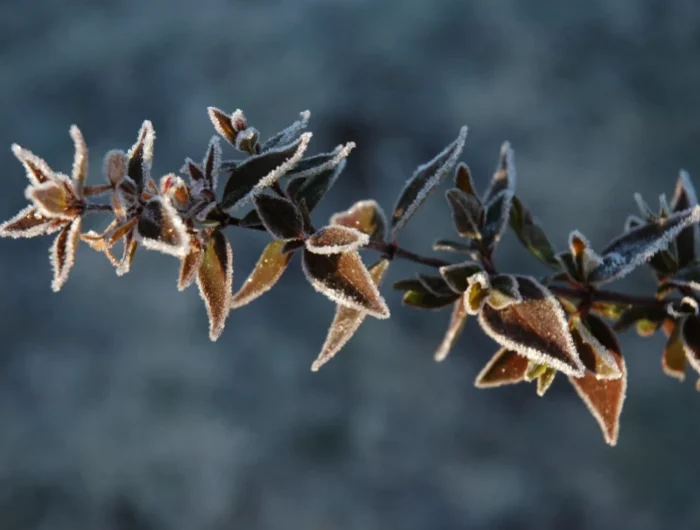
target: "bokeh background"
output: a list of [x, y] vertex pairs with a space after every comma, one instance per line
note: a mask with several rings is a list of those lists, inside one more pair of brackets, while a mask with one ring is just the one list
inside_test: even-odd
[[[700, 399], [692, 378], [682, 385], [660, 373], [661, 336], [643, 340], [629, 333], [622, 338], [631, 380], [617, 448], [606, 447], [597, 425], [561, 376], [543, 400], [528, 385], [476, 392], [472, 380], [496, 348], [472, 322], [447, 362], [436, 366], [431, 356], [446, 327], [449, 312], [419, 313], [401, 307], [399, 294], [384, 289], [394, 315], [390, 321], [368, 320], [339, 356], [315, 375], [308, 370], [324, 339], [334, 306], [305, 283], [297, 260], [271, 294], [232, 314], [221, 340], [209, 343], [204, 308], [194, 288], [182, 294], [175, 289], [177, 261], [152, 253], [138, 253], [131, 274], [118, 279], [105, 258], [81, 247], [72, 277], [61, 294], [50, 293], [49, 238], [0, 242], [0, 527], [4, 530], [169, 530], [280, 529], [326, 530], [700, 528], [697, 488]], [[49, 0], [3, 1], [0, 5], [0, 162], [3, 173], [0, 218], [7, 219], [23, 206], [24, 174], [8, 147], [15, 141], [46, 158], [53, 167], [68, 172], [73, 154], [67, 127], [77, 122], [90, 144], [91, 182], [101, 182], [101, 158], [109, 148], [129, 148], [143, 119], [153, 120], [157, 133], [155, 174], [177, 170], [186, 156], [200, 159], [213, 132], [205, 107], [241, 108], [264, 136], [285, 127], [304, 109], [311, 109], [316, 153], [351, 139], [358, 143], [345, 172], [316, 212], [318, 223], [357, 200], [374, 196], [388, 211], [414, 167], [440, 151], [466, 122], [471, 128], [464, 154], [483, 190], [494, 167], [501, 142], [508, 139], [516, 149], [520, 197], [542, 221], [560, 249], [572, 228], [580, 228], [599, 248], [619, 232], [639, 190], [653, 203], [660, 192], [671, 194], [680, 167], [700, 177], [700, 4], [695, 0], [547, 2], [435, 0], [325, 0], [53, 2]], [[403, 245], [427, 253], [434, 238], [454, 236], [441, 189], [403, 231]], [[247, 276], [266, 240], [262, 235], [233, 231], [237, 286]], [[508, 235], [496, 256], [503, 271], [539, 274], [543, 270]], [[651, 274], [641, 270], [620, 286], [633, 292], [653, 288]], [[387, 285], [417, 269], [403, 264], [393, 267]]]

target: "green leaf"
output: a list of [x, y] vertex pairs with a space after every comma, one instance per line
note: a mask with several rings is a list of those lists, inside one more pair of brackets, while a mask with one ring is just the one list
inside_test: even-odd
[[450, 296], [438, 296], [426, 291], [410, 290], [405, 292], [403, 299], [404, 305], [418, 309], [435, 310], [441, 309], [454, 303], [458, 297], [458, 295]]

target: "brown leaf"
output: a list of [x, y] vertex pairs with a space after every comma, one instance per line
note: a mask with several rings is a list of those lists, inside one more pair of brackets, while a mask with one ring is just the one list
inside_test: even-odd
[[134, 230], [127, 232], [123, 240], [124, 247], [122, 256], [116, 265], [116, 274], [119, 276], [123, 276], [129, 272], [133, 262], [134, 256], [138, 247], [138, 243], [135, 237]]
[[[335, 356], [354, 334], [365, 319], [367, 312], [339, 305], [338, 305], [321, 352], [312, 365], [311, 370], [315, 372], [322, 366]], [[375, 285], [379, 287], [389, 265], [389, 260], [383, 259], [369, 267], [369, 273]]]
[[277, 239], [283, 240], [300, 239], [304, 238], [303, 221], [301, 213], [295, 204], [288, 199], [271, 195], [261, 194], [254, 198], [255, 207], [259, 217], [264, 226], [271, 235]]
[[615, 359], [604, 345], [614, 343], [615, 335], [612, 329], [602, 319], [590, 314], [585, 321], [578, 317], [573, 317], [571, 321], [571, 333], [580, 358], [585, 367], [597, 379], [618, 379], [622, 375], [617, 366]]
[[35, 206], [30, 205], [26, 207], [11, 219], [1, 224], [0, 225], [0, 237], [25, 238], [29, 238], [53, 233], [64, 227], [69, 221], [48, 217], [39, 212]]
[[463, 302], [460, 298], [454, 305], [447, 331], [441, 343], [435, 353], [434, 356], [435, 361], [440, 362], [445, 359], [461, 334], [467, 319], [467, 313]]
[[569, 237], [569, 243], [570, 251], [580, 277], [584, 278], [588, 277], [588, 274], [596, 268], [601, 265], [602, 261], [601, 257], [592, 249], [587, 239], [578, 230], [573, 230]]
[[329, 223], [335, 225], [340, 225], [356, 229], [368, 235], [372, 239], [383, 241], [386, 236], [386, 220], [384, 212], [376, 201], [372, 200], [365, 200], [357, 202], [346, 211], [337, 213], [332, 216]]
[[588, 372], [582, 377], [570, 377], [569, 379], [574, 388], [598, 423], [603, 433], [606, 443], [613, 446], [617, 443], [619, 428], [619, 422], [625, 398], [627, 385], [627, 374], [625, 362], [621, 354], [618, 341], [613, 333], [605, 339], [602, 335], [597, 337], [603, 344], [614, 358], [620, 372], [622, 376], [617, 379], [597, 380], [594, 374]]
[[504, 348], [500, 348], [479, 374], [476, 379], [475, 384], [476, 388], [491, 388], [498, 387], [509, 384], [515, 384], [524, 381], [524, 377], [529, 365], [529, 359], [511, 350]]
[[241, 307], [251, 302], [268, 291], [275, 285], [286, 269], [292, 257], [293, 253], [282, 253], [285, 242], [281, 240], [276, 240], [268, 244], [262, 253], [251, 274], [243, 284], [237, 293], [234, 294], [231, 301], [231, 307], [236, 308]]
[[178, 214], [168, 201], [155, 197], [146, 203], [140, 215], [137, 227], [138, 241], [146, 248], [156, 250], [182, 259], [187, 253], [190, 239], [184, 224]]
[[364, 265], [357, 251], [329, 255], [315, 254], [304, 248], [303, 257], [303, 270], [311, 285], [319, 292], [338, 304], [354, 309], [362, 310], [379, 319], [389, 318], [390, 312], [385, 302]]
[[76, 213], [72, 199], [73, 199], [65, 185], [56, 181], [49, 181], [39, 185], [27, 187], [25, 192], [26, 198], [34, 204], [39, 212], [48, 217], [59, 218], [70, 220], [75, 217]]
[[25, 168], [27, 177], [30, 182], [34, 187], [55, 179], [55, 174], [44, 160], [36, 156], [30, 151], [23, 148], [16, 144], [12, 144], [12, 151], [16, 158], [22, 163]]
[[502, 309], [495, 309], [485, 303], [479, 313], [479, 321], [484, 331], [503, 347], [513, 350], [537, 363], [552, 367], [568, 375], [581, 376], [584, 372], [584, 367], [578, 356], [563, 309], [554, 296], [533, 278], [522, 276], [515, 276], [522, 302], [509, 305]]
[[191, 234], [190, 237], [189, 251], [185, 257], [181, 259], [180, 269], [177, 286], [179, 291], [182, 291], [189, 287], [195, 280], [202, 263], [204, 251], [200, 238], [195, 234]]
[[81, 217], [77, 217], [57, 235], [51, 248], [50, 259], [53, 271], [53, 278], [51, 286], [54, 292], [58, 292], [66, 282], [73, 266], [81, 229]]
[[209, 319], [209, 336], [212, 341], [217, 340], [224, 328], [226, 319], [229, 313], [233, 278], [233, 254], [230, 244], [222, 232], [215, 229], [205, 244], [202, 262], [197, 275], [197, 283], [200, 294], [205, 304]]
[[103, 171], [107, 180], [111, 185], [112, 187], [116, 187], [124, 178], [126, 176], [127, 168], [127, 154], [120, 150], [110, 150], [105, 156], [103, 164]]
[[475, 189], [470, 169], [465, 163], [459, 163], [459, 164], [455, 172], [455, 187], [468, 194], [472, 195], [478, 199], [478, 195]]
[[682, 328], [681, 321], [673, 322], [673, 329], [667, 341], [662, 358], [662, 369], [666, 375], [677, 379], [682, 382], [685, 378], [686, 355], [681, 332]]
[[143, 123], [139, 131], [136, 142], [127, 153], [127, 174], [134, 182], [138, 190], [142, 190], [150, 178], [151, 166], [153, 158], [153, 153], [155, 137], [155, 132], [152, 123], [146, 119]]
[[334, 254], [354, 251], [359, 248], [369, 243], [369, 239], [368, 235], [356, 229], [338, 225], [329, 225], [318, 230], [307, 239], [305, 243], [307, 249], [311, 252], [318, 254]]
[[208, 115], [217, 132], [234, 146], [236, 143], [236, 138], [239, 132], [247, 128], [247, 121], [242, 111], [238, 109], [231, 115], [226, 114], [225, 112], [215, 107], [208, 107]]

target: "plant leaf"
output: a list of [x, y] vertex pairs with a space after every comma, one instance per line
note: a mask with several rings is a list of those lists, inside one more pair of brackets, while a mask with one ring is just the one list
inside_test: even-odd
[[460, 336], [462, 332], [467, 319], [467, 313], [464, 304], [461, 299], [454, 303], [450, 319], [449, 325], [446, 333], [441, 343], [438, 347], [434, 355], [435, 361], [440, 362], [445, 359]]
[[71, 270], [74, 264], [76, 251], [78, 245], [81, 227], [81, 217], [76, 217], [73, 221], [62, 229], [55, 239], [50, 251], [50, 259], [53, 271], [53, 278], [51, 286], [54, 292], [58, 292], [68, 279]]
[[299, 162], [306, 150], [312, 135], [311, 133], [303, 133], [300, 138], [290, 144], [250, 157], [233, 169], [224, 188], [223, 197], [220, 204], [222, 208], [227, 209], [241, 206], [270, 186], [283, 176]]
[[[296, 173], [296, 177], [288, 184], [287, 192], [292, 200], [298, 204], [303, 200], [306, 204], [308, 211], [312, 212], [326, 193], [333, 185], [346, 166], [346, 158], [355, 146], [355, 144], [351, 142], [344, 146], [340, 146], [336, 149], [334, 158], [319, 166], [308, 169], [302, 172]], [[298, 180], [299, 184], [295, 184]]]
[[455, 172], [455, 187], [468, 194], [473, 196], [478, 200], [480, 205], [481, 205], [479, 198], [474, 186], [471, 172], [467, 164], [460, 162]]
[[231, 308], [233, 309], [241, 307], [251, 302], [261, 296], [272, 288], [276, 284], [286, 269], [293, 255], [292, 253], [283, 254], [282, 250], [285, 244], [284, 241], [277, 240], [267, 244], [253, 270], [241, 287], [233, 296], [231, 300]]
[[555, 269], [559, 269], [559, 263], [555, 257], [555, 251], [543, 230], [537, 220], [533, 217], [531, 213], [522, 203], [517, 196], [513, 196], [509, 222], [511, 227], [523, 245], [540, 261], [551, 268]]
[[303, 222], [301, 214], [295, 204], [287, 199], [265, 194], [261, 194], [254, 198], [255, 208], [262, 223], [269, 233], [274, 237], [281, 240], [300, 239], [304, 238]]
[[605, 337], [601, 334], [596, 337], [614, 358], [621, 376], [616, 379], [597, 380], [594, 374], [588, 372], [582, 377], [570, 377], [569, 380], [580, 397], [600, 426], [605, 440], [609, 445], [614, 446], [617, 442], [619, 430], [619, 422], [625, 398], [627, 385], [627, 373], [625, 361], [621, 354], [619, 344], [614, 334], [609, 332]]
[[653, 255], [667, 247], [682, 230], [696, 224], [700, 219], [700, 206], [696, 206], [690, 209], [675, 213], [667, 218], [652, 222], [634, 229], [613, 240], [603, 251], [602, 263], [589, 274], [588, 281], [599, 283], [607, 282], [622, 277], [650, 259]]
[[185, 226], [175, 209], [167, 202], [158, 197], [154, 197], [146, 203], [140, 215], [137, 227], [137, 239], [145, 248], [159, 251], [182, 259], [187, 255], [190, 238]]
[[543, 397], [552, 384], [557, 372], [556, 370], [550, 367], [546, 367], [543, 372], [539, 376], [537, 380], [537, 393], [539, 397]]
[[179, 291], [183, 291], [191, 285], [195, 280], [203, 259], [204, 251], [200, 238], [196, 234], [191, 234], [190, 239], [189, 250], [185, 257], [181, 259], [180, 271], [177, 286]]
[[354, 251], [360, 247], [369, 243], [369, 239], [368, 235], [356, 229], [338, 225], [330, 225], [320, 229], [310, 236], [305, 242], [306, 248], [311, 252], [318, 254], [336, 254]]
[[479, 263], [470, 261], [448, 265], [440, 267], [439, 271], [441, 275], [452, 290], [457, 293], [461, 293], [466, 292], [468, 285], [468, 279], [475, 274], [483, 271], [482, 267]]
[[665, 308], [661, 307], [632, 306], [628, 309], [623, 311], [622, 315], [617, 319], [613, 325], [613, 330], [619, 332], [628, 330], [638, 322], [642, 320], [657, 323], [659, 327], [665, 318], [667, 318], [668, 314]]
[[681, 336], [686, 358], [691, 367], [697, 372], [700, 373], [700, 317], [694, 315], [686, 317], [685, 318], [682, 323], [682, 327]]
[[368, 235], [370, 239], [374, 240], [383, 241], [386, 236], [386, 218], [382, 209], [375, 200], [363, 200], [355, 203], [347, 210], [334, 214], [330, 219], [330, 224], [336, 225], [340, 225], [356, 229]]
[[421, 290], [408, 290], [405, 292], [402, 300], [404, 305], [418, 309], [431, 310], [439, 310], [454, 303], [459, 297], [458, 295], [444, 296], [438, 296], [425, 290], [423, 286], [421, 286]]
[[486, 333], [502, 346], [515, 351], [537, 363], [552, 367], [568, 375], [581, 376], [585, 369], [579, 357], [562, 307], [553, 295], [533, 278], [522, 276], [515, 276], [522, 302], [509, 305], [503, 309], [494, 309], [486, 303], [479, 313], [479, 322]]
[[477, 251], [477, 248], [470, 244], [466, 244], [449, 240], [440, 239], [434, 242], [433, 247], [433, 251], [440, 251], [457, 253], [464, 254], [471, 256]]
[[152, 123], [146, 119], [143, 123], [139, 131], [136, 142], [127, 153], [127, 174], [134, 182], [139, 192], [143, 189], [146, 183], [150, 178], [153, 155], [155, 136], [155, 132]]
[[440, 276], [434, 276], [418, 273], [418, 281], [423, 285], [428, 292], [438, 296], [453, 296], [455, 293], [453, 289], [449, 286], [444, 278]]
[[[311, 370], [315, 372], [335, 356], [354, 334], [365, 319], [367, 313], [361, 310], [355, 309], [340, 305], [336, 306], [336, 312], [320, 354], [312, 365]], [[379, 286], [388, 268], [390, 261], [383, 259], [369, 267], [369, 273], [375, 285]]]
[[462, 127], [457, 138], [432, 160], [418, 167], [402, 191], [393, 210], [391, 224], [391, 239], [396, 239], [398, 233], [428, 196], [433, 189], [452, 171], [457, 163], [463, 149], [467, 134], [467, 127]]
[[497, 167], [492, 177], [489, 187], [486, 191], [483, 198], [484, 204], [488, 204], [494, 201], [495, 198], [505, 191], [509, 192], [511, 196], [514, 194], [516, 183], [516, 171], [514, 157], [514, 152], [509, 142], [504, 142], [501, 147]]
[[500, 240], [509, 220], [513, 194], [510, 190], [505, 190], [486, 204], [486, 210], [484, 226], [481, 232], [483, 244], [487, 249], [493, 248]]
[[475, 386], [482, 389], [499, 387], [505, 385], [519, 383], [523, 381], [529, 365], [528, 358], [506, 348], [500, 348], [478, 375], [475, 381]]
[[[698, 204], [696, 192], [687, 171], [681, 169], [676, 185], [675, 191], [670, 205], [673, 212], [680, 212], [696, 206]], [[677, 237], [676, 243], [679, 267], [683, 267], [695, 259], [697, 235], [698, 229], [696, 224], [681, 231]]]
[[489, 277], [490, 285], [490, 293], [486, 302], [494, 309], [502, 309], [510, 305], [522, 302], [522, 298], [518, 290], [518, 284], [516, 278], [510, 275], [501, 274]]
[[275, 149], [282, 145], [285, 145], [297, 139], [308, 124], [310, 117], [310, 111], [307, 110], [300, 113], [300, 119], [296, 121], [289, 126], [265, 141], [261, 147], [261, 152], [265, 152], [271, 149]]
[[69, 220], [73, 219], [77, 213], [73, 207], [72, 197], [64, 185], [56, 181], [49, 181], [35, 186], [31, 185], [26, 188], [25, 193], [26, 198], [31, 201], [40, 213], [47, 217], [58, 218]]
[[242, 111], [238, 109], [230, 115], [215, 107], [207, 107], [208, 115], [217, 132], [231, 144], [236, 146], [236, 140], [238, 133], [248, 127], [247, 121]]
[[69, 132], [74, 144], [74, 158], [72, 170], [72, 179], [74, 183], [74, 187], [79, 197], [82, 197], [82, 192], [88, 171], [88, 150], [83, 136], [77, 125], [71, 125]]
[[16, 144], [12, 144], [12, 151], [16, 158], [21, 162], [25, 169], [27, 177], [31, 185], [36, 186], [55, 179], [55, 174], [44, 160], [35, 155], [30, 151], [21, 147]]
[[685, 379], [686, 356], [683, 339], [681, 334], [682, 326], [680, 321], [675, 321], [673, 325], [673, 330], [670, 335], [665, 346], [661, 363], [663, 372], [667, 375], [682, 381]]
[[314, 289], [338, 304], [351, 308], [365, 311], [372, 316], [382, 319], [389, 318], [390, 312], [385, 302], [364, 265], [357, 251], [327, 255], [314, 253], [304, 248], [303, 255], [303, 271]]
[[62, 219], [57, 219], [46, 216], [37, 210], [36, 206], [30, 205], [22, 210], [12, 218], [4, 223], [0, 224], [0, 237], [24, 238], [28, 238], [55, 233], [66, 225], [67, 221]]
[[222, 232], [214, 229], [204, 246], [204, 251], [201, 265], [198, 271], [197, 282], [200, 294], [205, 304], [209, 320], [209, 336], [212, 341], [217, 340], [224, 328], [226, 319], [230, 311], [233, 276], [233, 254], [230, 244]]
[[453, 223], [460, 236], [475, 239], [481, 239], [480, 228], [484, 213], [479, 200], [473, 195], [468, 194], [457, 188], [453, 188], [446, 191], [446, 198], [451, 209]]
[[[613, 356], [602, 342], [610, 344], [616, 339], [614, 333], [604, 321], [592, 315], [588, 315], [585, 321], [578, 317], [572, 319], [571, 333], [580, 358], [585, 367], [597, 380], [610, 379], [618, 379], [622, 375]], [[602, 341], [596, 337], [602, 337]]]

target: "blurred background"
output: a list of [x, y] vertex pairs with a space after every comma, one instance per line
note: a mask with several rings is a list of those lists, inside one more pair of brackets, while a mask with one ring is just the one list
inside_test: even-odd
[[[297, 256], [282, 280], [267, 296], [233, 313], [219, 342], [208, 342], [205, 309], [195, 289], [176, 291], [177, 261], [154, 253], [138, 252], [131, 274], [119, 279], [104, 257], [81, 247], [71, 279], [58, 295], [50, 292], [49, 238], [0, 242], [0, 525], [3, 530], [169, 530], [280, 529], [325, 530], [699, 528], [697, 493], [700, 400], [692, 376], [682, 385], [660, 373], [661, 338], [622, 337], [630, 381], [618, 447], [606, 447], [598, 427], [563, 376], [542, 400], [530, 384], [479, 392], [472, 387], [475, 376], [497, 347], [472, 322], [446, 362], [436, 366], [431, 356], [446, 327], [450, 312], [408, 311], [388, 285], [418, 269], [404, 263], [391, 268], [384, 292], [394, 313], [391, 321], [368, 320], [342, 352], [316, 375], [308, 370], [323, 341], [335, 307], [305, 283]], [[560, 250], [572, 228], [581, 229], [598, 249], [620, 231], [638, 190], [654, 205], [659, 193], [671, 194], [679, 168], [687, 168], [700, 185], [700, 4], [693, 0], [555, 2], [420, 0], [172, 1], [66, 2], [5, 0], [0, 5], [0, 165], [3, 169], [0, 219], [8, 219], [24, 206], [25, 174], [8, 147], [15, 141], [41, 155], [57, 170], [69, 172], [73, 154], [67, 127], [78, 123], [90, 146], [91, 183], [102, 183], [101, 160], [107, 149], [131, 147], [142, 120], [151, 119], [157, 131], [155, 176], [178, 170], [187, 155], [200, 160], [213, 131], [205, 107], [240, 108], [265, 137], [291, 123], [303, 109], [312, 110], [313, 152], [327, 151], [343, 141], [357, 141], [346, 171], [315, 212], [318, 224], [356, 200], [374, 197], [389, 211], [411, 171], [454, 139], [462, 123], [471, 127], [464, 154], [481, 190], [488, 184], [502, 140], [510, 140], [516, 151], [520, 198], [539, 217]], [[437, 237], [456, 238], [442, 192], [436, 192], [402, 233], [402, 245], [424, 254]], [[265, 235], [232, 231], [236, 288], [245, 279], [267, 241]], [[496, 257], [502, 271], [539, 274], [544, 271], [508, 234]], [[654, 288], [650, 272], [641, 269], [619, 287], [633, 292]]]

